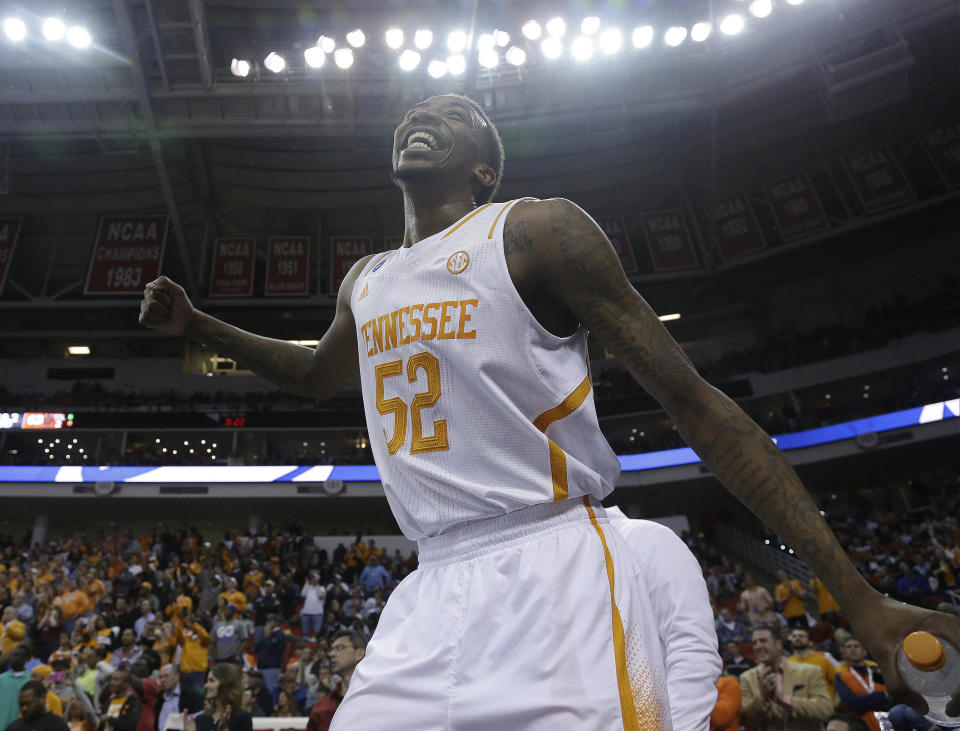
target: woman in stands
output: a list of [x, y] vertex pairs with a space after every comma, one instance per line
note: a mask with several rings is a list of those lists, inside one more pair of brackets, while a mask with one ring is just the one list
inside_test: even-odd
[[252, 721], [249, 713], [242, 710], [243, 685], [240, 666], [230, 663], [217, 663], [209, 672], [204, 686], [205, 696], [205, 711], [195, 718], [187, 715], [185, 719], [184, 731], [252, 731]]

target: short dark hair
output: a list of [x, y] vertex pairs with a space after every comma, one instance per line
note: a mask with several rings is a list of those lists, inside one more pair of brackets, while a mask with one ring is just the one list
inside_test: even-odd
[[367, 638], [361, 633], [355, 631], [345, 630], [340, 630], [332, 637], [332, 642], [334, 642], [338, 639], [343, 638], [347, 638], [350, 640], [351, 644], [354, 649], [366, 649], [367, 643]]
[[448, 95], [455, 97], [469, 104], [474, 111], [482, 118], [486, 125], [481, 131], [481, 152], [484, 162], [492, 168], [496, 174], [496, 179], [493, 185], [482, 187], [475, 193], [475, 204], [482, 205], [491, 202], [499, 187], [503, 176], [505, 153], [499, 132], [487, 113], [479, 102], [461, 93], [449, 91]]
[[838, 720], [847, 724], [847, 731], [870, 731], [868, 725], [861, 718], [842, 713], [835, 713], [826, 721]]
[[25, 683], [20, 689], [21, 693], [27, 690], [32, 691], [37, 698], [45, 699], [47, 690], [41, 681], [31, 680]]
[[751, 629], [751, 636], [758, 631], [767, 631], [772, 635], [774, 639], [782, 642], [783, 639], [780, 627], [772, 624], [758, 624]]

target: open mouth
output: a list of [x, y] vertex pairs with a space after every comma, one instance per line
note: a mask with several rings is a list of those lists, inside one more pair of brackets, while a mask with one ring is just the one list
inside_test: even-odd
[[435, 151], [439, 151], [444, 149], [444, 145], [441, 139], [433, 134], [424, 130], [415, 130], [408, 134], [401, 150], [408, 150], [415, 149]]

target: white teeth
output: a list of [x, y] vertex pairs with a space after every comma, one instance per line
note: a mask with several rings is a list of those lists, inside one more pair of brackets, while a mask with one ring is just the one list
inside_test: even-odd
[[414, 143], [432, 150], [436, 150], [440, 148], [440, 146], [436, 138], [427, 132], [419, 131], [409, 135], [407, 147], [408, 148], [412, 147]]
[[431, 148], [425, 143], [417, 141], [418, 142], [413, 142], [408, 145], [406, 149], [425, 149], [430, 150]]

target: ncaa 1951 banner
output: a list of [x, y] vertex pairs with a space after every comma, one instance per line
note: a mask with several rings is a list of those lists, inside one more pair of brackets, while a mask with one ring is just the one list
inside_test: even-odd
[[309, 294], [309, 270], [310, 236], [273, 236], [268, 239], [267, 256], [267, 269], [264, 294], [268, 296], [300, 296]]
[[214, 250], [210, 286], [210, 296], [215, 297], [238, 296], [251, 296], [253, 292], [254, 264], [256, 249], [256, 239], [252, 237], [223, 237], [214, 239]]
[[331, 254], [330, 279], [330, 295], [337, 294], [344, 279], [355, 263], [366, 256], [373, 253], [373, 240], [371, 236], [334, 236], [330, 238]]
[[117, 216], [109, 215], [101, 218], [92, 253], [83, 294], [141, 294], [145, 285], [159, 276], [168, 228], [168, 215]]
[[0, 219], [0, 295], [2, 293], [7, 274], [9, 270], [19, 233], [22, 226], [22, 218], [18, 217], [5, 217]]

